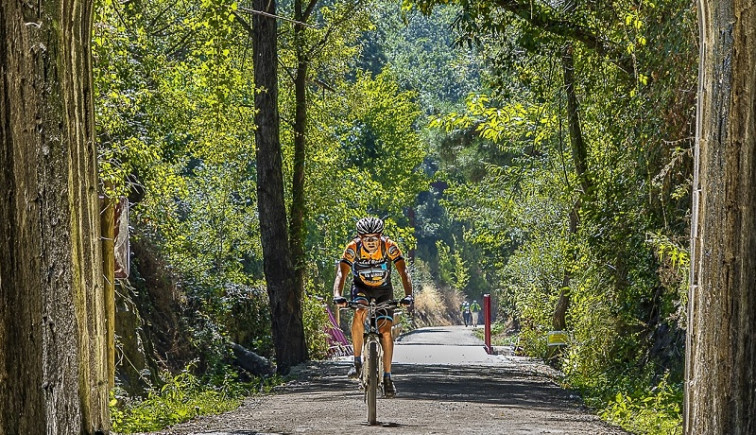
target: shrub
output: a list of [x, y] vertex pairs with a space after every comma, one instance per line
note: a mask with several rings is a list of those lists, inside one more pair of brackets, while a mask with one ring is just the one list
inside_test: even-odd
[[659, 435], [673, 435], [682, 434], [682, 422], [681, 405], [683, 398], [683, 389], [681, 384], [670, 384], [666, 377], [650, 392], [640, 392], [628, 393], [618, 392], [615, 396], [599, 414], [603, 419], [618, 425], [631, 432], [636, 433]]
[[218, 414], [235, 409], [240, 405], [244, 397], [260, 384], [264, 390], [281, 381], [276, 377], [262, 381], [258, 380], [248, 383], [239, 383], [234, 372], [227, 372], [222, 378], [206, 379], [199, 378], [191, 373], [191, 365], [178, 375], [163, 374], [165, 384], [161, 388], [151, 390], [145, 399], [120, 396], [118, 389], [112, 393], [109, 404], [113, 431], [117, 433], [128, 433], [158, 431], [168, 426], [187, 421], [199, 415]]
[[434, 286], [427, 284], [423, 284], [420, 291], [415, 291], [415, 300], [414, 305], [415, 309], [416, 321], [421, 325], [427, 326], [436, 325], [449, 325], [451, 316], [449, 311], [458, 310], [460, 300], [457, 292], [451, 291], [441, 291]]
[[309, 357], [312, 359], [324, 359], [327, 357], [328, 345], [328, 337], [325, 331], [325, 327], [329, 321], [328, 315], [325, 307], [323, 299], [312, 296], [305, 296], [303, 303], [303, 321]]

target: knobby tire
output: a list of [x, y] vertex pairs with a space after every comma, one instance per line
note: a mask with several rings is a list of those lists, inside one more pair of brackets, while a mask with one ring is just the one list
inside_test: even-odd
[[378, 355], [377, 343], [373, 341], [369, 345], [368, 349], [367, 362], [368, 375], [367, 384], [367, 392], [368, 423], [371, 425], [375, 425], [377, 421], [377, 414], [376, 405], [378, 386], [378, 362], [377, 353]]

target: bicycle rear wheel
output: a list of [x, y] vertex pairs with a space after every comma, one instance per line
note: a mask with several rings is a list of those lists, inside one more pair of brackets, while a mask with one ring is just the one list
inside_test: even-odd
[[368, 423], [371, 425], [375, 425], [377, 421], [377, 415], [376, 404], [378, 385], [378, 357], [377, 342], [371, 341], [368, 346], [367, 365], [367, 392]]

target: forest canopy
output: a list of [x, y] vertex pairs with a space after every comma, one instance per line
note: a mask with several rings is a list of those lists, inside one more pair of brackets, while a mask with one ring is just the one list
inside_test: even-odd
[[[688, 247], [697, 50], [695, 12], [688, 1], [615, 0], [607, 2], [492, 1], [296, 1], [277, 2], [278, 103], [284, 196], [288, 213], [302, 210], [304, 329], [310, 358], [324, 358], [328, 351], [323, 329], [337, 261], [360, 216], [384, 217], [388, 235], [400, 244], [410, 262], [417, 295], [426, 292], [444, 300], [442, 317], [453, 322], [458, 301], [493, 295], [498, 330], [527, 354], [544, 358], [565, 374], [564, 384], [581, 390], [605, 417], [638, 431], [679, 426], [689, 261]], [[118, 376], [125, 390], [139, 377], [153, 386], [161, 383], [158, 366], [176, 373], [190, 366], [217, 379], [245, 374], [234, 367], [230, 342], [275, 360], [259, 216], [255, 97], [266, 90], [255, 87], [250, 25], [256, 12], [251, 1], [219, 0], [195, 2], [99, 0], [95, 14], [93, 43], [96, 119], [100, 177], [105, 195], [130, 200], [134, 274], [119, 284], [119, 304], [139, 307], [146, 359], [134, 375], [122, 363]], [[546, 345], [545, 334], [555, 329], [569, 331], [570, 345], [558, 353]], [[297, 166], [297, 137], [304, 138], [304, 166]], [[303, 175], [303, 206], [297, 203], [296, 176]], [[298, 108], [305, 101], [307, 126], [300, 131]], [[119, 334], [122, 355], [132, 355], [125, 334]], [[417, 323], [431, 318], [418, 306]], [[295, 85], [303, 72], [304, 98]], [[653, 416], [644, 404], [654, 402]]]

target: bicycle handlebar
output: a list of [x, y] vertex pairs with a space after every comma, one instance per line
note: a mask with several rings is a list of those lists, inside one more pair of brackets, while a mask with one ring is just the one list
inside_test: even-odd
[[[393, 309], [399, 307], [399, 301], [395, 300], [385, 301], [380, 303], [376, 303], [375, 306], [376, 309]], [[347, 304], [347, 308], [354, 309], [365, 309], [369, 307], [369, 304], [362, 303], [353, 301], [349, 301]]]
[[[400, 302], [397, 300], [390, 300], [379, 303], [375, 303], [375, 309], [394, 309], [400, 306]], [[347, 302], [347, 305], [343, 307], [338, 307], [341, 309], [351, 309], [355, 310], [360, 309], [367, 309], [371, 305], [364, 303], [356, 302], [352, 300]]]

